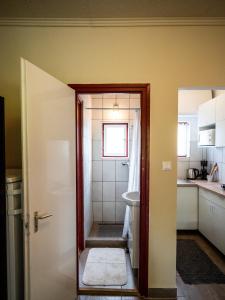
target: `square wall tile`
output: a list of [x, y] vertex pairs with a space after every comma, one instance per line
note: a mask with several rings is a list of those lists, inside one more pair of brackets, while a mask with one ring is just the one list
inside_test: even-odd
[[191, 141], [190, 144], [190, 160], [193, 161], [198, 161], [202, 160], [202, 148], [198, 147], [198, 142], [196, 141]]
[[109, 98], [111, 99], [103, 99], [103, 108], [113, 108], [113, 106], [115, 103], [115, 99], [113, 98]]
[[122, 195], [124, 192], [127, 192], [128, 184], [128, 182], [116, 182], [116, 201], [120, 201], [124, 202], [124, 198], [123, 200]]
[[220, 163], [223, 162], [223, 148], [214, 148], [214, 152], [215, 150], [214, 155], [214, 162]]
[[129, 173], [129, 167], [126, 165], [122, 165], [123, 160], [119, 161], [120, 160], [116, 161], [116, 181], [128, 181]]
[[103, 182], [103, 202], [115, 202], [115, 182]]
[[131, 98], [130, 101], [130, 108], [140, 108], [141, 107], [140, 104], [140, 96], [139, 94], [139, 98]]
[[102, 181], [102, 161], [93, 161], [92, 164], [92, 180], [95, 181]]
[[102, 200], [102, 182], [93, 182], [92, 185], [92, 201], [97, 202], [101, 202]]
[[189, 162], [183, 161], [178, 161], [177, 164], [177, 178], [182, 179], [186, 179], [186, 176], [187, 170], [189, 167]]
[[92, 120], [102, 120], [103, 116], [103, 110], [102, 109], [98, 109], [96, 110], [92, 110]]
[[207, 160], [210, 161], [214, 161], [214, 154], [215, 150], [214, 152], [215, 148], [213, 147], [208, 148], [210, 147], [208, 147], [206, 151], [207, 151]]
[[103, 181], [115, 181], [115, 161], [103, 161]]
[[129, 108], [129, 99], [128, 98], [126, 99], [127, 98], [118, 97], [116, 101], [117, 101], [117, 103], [119, 106], [119, 108]]
[[102, 121], [100, 120], [93, 120], [92, 123], [92, 139], [95, 140], [100, 140], [101, 142], [102, 138]]
[[123, 224], [124, 222], [125, 212], [126, 206], [125, 202], [116, 202], [116, 222], [119, 223]]
[[91, 104], [93, 109], [94, 108], [102, 108], [103, 107], [102, 104], [103, 106], [102, 101], [102, 97], [97, 97], [99, 98], [92, 99]]
[[103, 202], [103, 222], [115, 222], [115, 202]]
[[95, 160], [101, 160], [102, 158], [102, 145], [101, 141], [97, 140], [93, 140], [92, 143], [92, 159]]
[[102, 222], [103, 216], [102, 202], [93, 202], [93, 218], [94, 222]]

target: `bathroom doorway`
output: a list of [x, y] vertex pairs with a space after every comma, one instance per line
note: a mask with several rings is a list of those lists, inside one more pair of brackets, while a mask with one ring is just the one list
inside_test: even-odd
[[[138, 84], [82, 85], [70, 84], [76, 91], [76, 133], [77, 149], [76, 153], [77, 187], [77, 236], [78, 258], [77, 256], [78, 293], [83, 294], [101, 293], [119, 295], [148, 295], [148, 262], [149, 216], [149, 176], [150, 98], [150, 88], [148, 84]], [[82, 282], [83, 270], [90, 253], [90, 248], [122, 248], [130, 252], [125, 254], [127, 269], [127, 283], [123, 286], [119, 287], [115, 285], [111, 286], [84, 285]], [[139, 181], [140, 203], [136, 219], [140, 219], [138, 226], [138, 256], [132, 260], [131, 252], [135, 247], [136, 237], [132, 242], [132, 248], [129, 244], [129, 239], [127, 233], [128, 227], [124, 226], [124, 217], [129, 222], [129, 213], [122, 194], [128, 190], [130, 162], [132, 148], [133, 128], [139, 123], [140, 137], [139, 156], [140, 160], [139, 173]], [[111, 152], [115, 150], [111, 142], [113, 134], [118, 143], [115, 153]], [[85, 203], [89, 197], [90, 204]], [[133, 152], [136, 144], [134, 143]]]

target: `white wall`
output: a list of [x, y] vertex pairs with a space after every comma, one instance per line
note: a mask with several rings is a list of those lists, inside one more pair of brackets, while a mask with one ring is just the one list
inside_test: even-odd
[[189, 168], [195, 168], [200, 169], [200, 160], [202, 160], [203, 156], [203, 149], [198, 147], [198, 125], [197, 127], [198, 120], [196, 115], [194, 116], [178, 116], [178, 121], [185, 121], [189, 123], [190, 125], [190, 157], [186, 158], [180, 157], [178, 157], [177, 168], [177, 177], [181, 179], [186, 179], [186, 170]]
[[131, 147], [131, 140], [133, 117], [133, 111], [125, 110], [120, 110], [115, 118], [112, 110], [104, 110], [101, 108], [112, 108], [115, 101], [118, 103], [120, 108], [139, 107], [140, 105], [140, 95], [118, 94], [105, 94], [103, 95], [92, 95], [92, 106], [100, 109], [92, 111], [92, 126], [93, 130], [92, 135], [92, 141], [93, 153], [92, 157], [93, 161], [92, 194], [93, 207], [94, 221], [100, 223], [118, 223], [122, 224], [124, 221], [125, 207], [125, 203], [121, 196], [123, 192], [127, 192], [129, 168], [127, 165], [122, 165], [122, 162], [130, 160], [126, 158], [102, 158], [102, 123], [104, 122], [121, 123], [119, 122], [128, 123], [129, 129], [129, 154]]
[[87, 95], [82, 95], [83, 105], [83, 161], [83, 167], [84, 193], [83, 191], [84, 199], [84, 235], [85, 239], [87, 238], [90, 232], [93, 221], [92, 201], [92, 193], [91, 195], [92, 189], [92, 141], [91, 143], [92, 135], [92, 114], [91, 110], [86, 110], [85, 107], [89, 107], [91, 104], [91, 98]]

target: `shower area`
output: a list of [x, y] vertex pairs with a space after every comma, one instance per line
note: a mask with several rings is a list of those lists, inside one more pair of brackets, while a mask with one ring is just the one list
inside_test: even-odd
[[[125, 198], [123, 193], [134, 192], [138, 195], [140, 187], [140, 94], [116, 93], [105, 93], [103, 94], [83, 94], [79, 95], [79, 99], [82, 103], [83, 111], [83, 192], [84, 217], [84, 225], [85, 249], [100, 247], [125, 248], [129, 256], [129, 251], [135, 252], [133, 255], [138, 256], [138, 254], [128, 244], [139, 244], [139, 210], [136, 206], [135, 214]], [[132, 234], [132, 227], [137, 226], [135, 235]], [[133, 269], [138, 269], [138, 262], [132, 265]], [[132, 223], [130, 217], [133, 216]]]

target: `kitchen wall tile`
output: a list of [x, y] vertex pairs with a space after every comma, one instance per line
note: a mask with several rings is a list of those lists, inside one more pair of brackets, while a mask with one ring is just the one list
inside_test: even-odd
[[102, 182], [93, 182], [92, 185], [92, 201], [97, 202], [103, 201], [102, 200]]
[[187, 170], [189, 167], [189, 161], [178, 161], [177, 164], [177, 178], [182, 179], [186, 179], [186, 176]]
[[97, 140], [93, 140], [92, 143], [92, 159], [95, 160], [102, 160], [102, 145], [101, 141]]
[[115, 202], [103, 202], [103, 222], [110, 222], [115, 223]]
[[116, 222], [118, 223], [122, 223], [123, 225], [124, 221], [125, 213], [126, 206], [125, 202], [116, 202]]
[[223, 147], [223, 163], [225, 163], [225, 147]]
[[223, 162], [222, 166], [221, 175], [221, 183], [225, 184], [225, 165]]
[[116, 160], [116, 181], [128, 181], [129, 172], [129, 168], [126, 164], [125, 166], [123, 165], [122, 164], [123, 161], [118, 160], [117, 162]]
[[223, 162], [223, 148], [214, 148], [214, 161], [218, 163], [219, 163]]
[[197, 168], [199, 171], [201, 167], [200, 162], [201, 161], [190, 161], [189, 166], [191, 168]]
[[93, 120], [92, 123], [92, 139], [95, 140], [102, 140], [102, 121], [100, 120]]
[[103, 181], [115, 181], [115, 162], [114, 160], [112, 161], [103, 161]]
[[93, 202], [93, 218], [95, 222], [102, 222], [103, 218], [102, 219], [103, 215], [103, 211], [102, 202]]
[[102, 181], [102, 161], [93, 161], [92, 166], [92, 180], [95, 181]]
[[115, 202], [115, 182], [103, 182], [103, 202]]
[[215, 150], [214, 152], [215, 148], [213, 147], [208, 147], [207, 150], [207, 160], [210, 161], [214, 161], [214, 154]]
[[128, 184], [128, 182], [116, 182], [116, 201], [120, 201], [124, 202], [124, 198], [123, 200], [122, 195], [124, 192], [127, 192]]
[[198, 161], [202, 160], [202, 148], [199, 148], [198, 146], [198, 142], [196, 141], [191, 141], [190, 144], [190, 161]]

